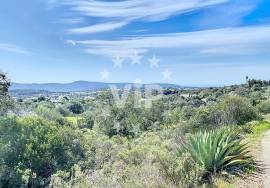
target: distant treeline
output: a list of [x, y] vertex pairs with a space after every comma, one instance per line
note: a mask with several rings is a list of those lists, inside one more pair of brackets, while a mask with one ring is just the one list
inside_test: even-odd
[[270, 86], [270, 80], [259, 80], [253, 79], [249, 79], [248, 78], [247, 83], [249, 87], [257, 86], [261, 87]]

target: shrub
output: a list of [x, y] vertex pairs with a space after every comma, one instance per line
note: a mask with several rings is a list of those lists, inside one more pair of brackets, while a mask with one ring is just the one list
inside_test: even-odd
[[82, 105], [80, 103], [76, 102], [71, 104], [68, 106], [68, 109], [74, 114], [79, 114], [83, 113], [84, 110]]
[[257, 105], [258, 110], [262, 113], [266, 114], [270, 113], [270, 100], [265, 100], [267, 101], [264, 101]]
[[249, 152], [246, 145], [247, 144], [243, 144], [237, 132], [230, 129], [222, 129], [209, 132], [199, 132], [193, 135], [191, 135], [187, 138], [187, 142], [184, 146], [184, 151], [190, 153], [192, 158], [203, 168], [204, 172], [204, 178], [208, 178], [215, 174], [224, 170], [230, 173], [241, 173], [246, 169], [252, 167], [254, 164], [252, 157], [248, 155]]
[[60, 113], [62, 116], [66, 117], [70, 116], [71, 113], [70, 112], [68, 108], [64, 105], [60, 105], [56, 107], [56, 111]]
[[188, 120], [193, 116], [195, 112], [195, 108], [194, 108], [190, 106], [186, 106], [182, 108], [181, 111], [181, 119], [184, 121]]
[[83, 141], [82, 137], [72, 129], [68, 127], [61, 126], [56, 123], [39, 118], [32, 117], [22, 118], [22, 119], [7, 117], [9, 118], [0, 118], [0, 156], [1, 160], [0, 167], [0, 187], [20, 187], [23, 185], [30, 187], [45, 187], [48, 183], [51, 175], [58, 170], [67, 170], [69, 169], [82, 158], [84, 151], [82, 143]]
[[37, 101], [38, 99], [38, 102], [46, 101], [46, 97], [45, 96], [41, 96], [39, 97], [38, 97]]
[[173, 187], [168, 185], [169, 184], [162, 175], [159, 170], [158, 166], [151, 161], [145, 161], [140, 165], [128, 165], [125, 169], [121, 174], [121, 178], [119, 182], [120, 186], [120, 187], [127, 188], [140, 188], [138, 187], [145, 188], [151, 188], [158, 187], [160, 188]]
[[213, 110], [220, 113], [219, 119], [220, 118], [218, 123], [225, 125], [236, 124], [244, 124], [248, 122], [259, 118], [259, 115], [255, 108], [252, 105], [247, 99], [240, 97], [234, 97], [232, 96], [224, 98], [221, 102], [220, 101], [217, 105], [215, 109]]
[[58, 171], [57, 173], [53, 174], [49, 185], [49, 188], [86, 188], [90, 187], [90, 184], [86, 174], [82, 172], [80, 167], [78, 165], [74, 165], [70, 171], [71, 172]]
[[88, 129], [92, 129], [94, 125], [94, 121], [92, 117], [89, 115], [84, 115], [84, 116], [77, 119], [77, 124], [80, 129], [86, 128]]
[[161, 166], [161, 171], [168, 180], [173, 183], [174, 186], [179, 187], [185, 188], [194, 187], [198, 187], [199, 184], [201, 184], [201, 178], [203, 174], [202, 168], [196, 163], [189, 153], [184, 153], [180, 156], [175, 155], [167, 155], [160, 159]]
[[216, 124], [215, 120], [210, 118], [212, 111], [211, 112], [210, 107], [201, 107], [203, 108], [199, 108], [196, 112], [194, 116], [193, 116], [191, 120], [191, 124], [195, 126], [195, 127], [199, 127], [207, 125], [212, 125]]
[[240, 97], [235, 97], [231, 96], [229, 97], [223, 98], [220, 102], [214, 105], [211, 105], [206, 107], [200, 108], [192, 119], [192, 124], [198, 127], [201, 127], [206, 125], [210, 125], [214, 126], [219, 125], [219, 126], [230, 125], [241, 125], [253, 120], [260, 119], [259, 113], [258, 112], [250, 103], [247, 99]]
[[65, 123], [65, 119], [64, 118], [56, 109], [49, 107], [48, 107], [45, 105], [39, 105], [36, 110], [36, 114], [41, 117], [47, 120], [54, 121], [58, 122], [58, 123], [63, 125]]

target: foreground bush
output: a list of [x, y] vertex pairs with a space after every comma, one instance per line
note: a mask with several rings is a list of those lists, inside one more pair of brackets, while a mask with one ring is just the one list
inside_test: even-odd
[[161, 166], [162, 166], [161, 171], [169, 181], [170, 183], [171, 181], [175, 188], [176, 187], [186, 188], [197, 187], [202, 183], [203, 170], [195, 161], [191, 156], [189, 153], [184, 153], [180, 156], [174, 155], [169, 155], [165, 156], [160, 160]]
[[49, 183], [51, 175], [58, 170], [68, 170], [82, 158], [84, 152], [82, 144], [82, 140], [81, 136], [69, 127], [61, 126], [59, 124], [35, 117], [17, 118], [9, 117], [11, 118], [0, 118], [0, 187], [44, 187]]
[[186, 152], [190, 153], [193, 159], [203, 168], [204, 172], [204, 178], [208, 179], [209, 178], [219, 172], [224, 171], [234, 174], [240, 173], [249, 168], [254, 167], [254, 161], [251, 156], [248, 155], [247, 145], [242, 143], [242, 141], [239, 137], [238, 133], [229, 129], [221, 129], [216, 131], [204, 132], [199, 132], [193, 135], [191, 135], [187, 138], [187, 142], [184, 146]]

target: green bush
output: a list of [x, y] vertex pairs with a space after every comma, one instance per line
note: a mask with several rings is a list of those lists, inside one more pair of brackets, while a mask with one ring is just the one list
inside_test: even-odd
[[84, 154], [83, 143], [82, 145], [83, 139], [79, 134], [69, 127], [61, 126], [59, 124], [39, 118], [34, 117], [18, 118], [9, 117], [7, 118], [0, 118], [0, 156], [1, 160], [0, 167], [0, 187], [23, 187], [23, 185], [27, 187], [45, 187], [48, 183], [52, 174], [58, 170], [65, 170], [69, 169], [80, 160]]
[[258, 104], [257, 107], [260, 112], [266, 114], [270, 113], [270, 100], [265, 100], [267, 101], [264, 101]]
[[187, 188], [194, 187], [198, 187], [201, 183], [203, 172], [202, 168], [196, 163], [189, 153], [184, 153], [180, 156], [174, 155], [167, 155], [160, 159], [161, 167], [162, 165], [161, 171], [164, 175], [174, 186], [178, 187]]
[[211, 114], [216, 113], [209, 107], [202, 107], [198, 109], [193, 117], [192, 117], [190, 121], [192, 125], [194, 125], [196, 127], [202, 127], [206, 128], [206, 125], [216, 125], [215, 119], [213, 119], [211, 118]]
[[247, 99], [240, 97], [230, 96], [222, 99], [219, 103], [205, 107], [199, 109], [196, 113], [191, 122], [195, 126], [203, 128], [207, 125], [215, 126], [234, 125], [241, 125], [246, 123], [250, 121], [260, 119], [260, 116], [257, 110], [251, 104]]
[[230, 129], [222, 129], [209, 132], [199, 132], [193, 135], [191, 135], [187, 138], [187, 142], [184, 146], [184, 151], [190, 153], [191, 157], [203, 168], [204, 172], [204, 178], [208, 178], [217, 173], [222, 171], [226, 171], [229, 173], [240, 173], [244, 171], [244, 170], [253, 166], [254, 162], [252, 157], [248, 155], [249, 152], [247, 148], [246, 144], [243, 144], [237, 132]]
[[144, 161], [142, 164], [138, 165], [131, 165], [127, 166], [125, 170], [120, 174], [121, 179], [119, 180], [120, 187], [127, 188], [157, 188], [155, 187], [161, 188], [172, 187], [171, 185], [170, 187], [170, 182], [166, 182], [166, 180], [162, 175], [160, 172], [159, 168], [157, 165], [150, 161]]
[[68, 108], [64, 105], [60, 105], [56, 107], [56, 111], [60, 113], [62, 116], [67, 117], [71, 115], [71, 114]]
[[90, 183], [88, 179], [86, 174], [82, 172], [80, 167], [78, 165], [74, 165], [70, 171], [71, 172], [57, 171], [57, 173], [53, 174], [49, 185], [48, 187], [51, 188], [88, 188], [90, 187]]
[[92, 117], [87, 115], [84, 115], [84, 116], [77, 119], [77, 122], [78, 128], [82, 129], [86, 128], [88, 129], [92, 129], [94, 125], [94, 121]]
[[250, 121], [257, 119], [259, 119], [259, 115], [257, 110], [253, 107], [249, 100], [245, 98], [232, 96], [230, 96], [225, 98], [213, 109], [218, 113], [220, 113], [220, 119], [218, 119], [219, 123], [224, 125], [237, 124], [244, 124]]
[[68, 107], [68, 109], [74, 114], [80, 114], [84, 112], [84, 110], [82, 104], [78, 102], [75, 102], [71, 103]]
[[50, 121], [55, 121], [62, 125], [66, 123], [65, 119], [56, 109], [52, 107], [48, 107], [47, 105], [39, 105], [36, 109], [35, 111], [38, 116]]

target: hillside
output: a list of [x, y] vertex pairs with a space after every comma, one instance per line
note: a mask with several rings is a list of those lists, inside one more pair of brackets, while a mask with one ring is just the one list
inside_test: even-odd
[[[117, 97], [109, 90], [75, 92], [51, 92], [45, 90], [58, 91], [73, 91], [108, 87], [108, 83], [77, 82], [68, 84], [45, 84], [13, 85], [13, 91], [9, 93], [10, 81], [2, 74], [0, 97], [0, 131], [3, 135], [0, 139], [0, 152], [2, 156], [0, 166], [0, 187], [39, 187], [43, 188], [52, 187], [144, 187], [148, 188], [167, 187], [183, 188], [196, 187], [229, 187], [233, 188], [252, 187], [263, 184], [263, 176], [260, 172], [259, 165], [266, 167], [270, 161], [263, 159], [262, 165], [256, 162], [259, 156], [253, 146], [260, 147], [252, 140], [270, 129], [270, 124], [267, 120], [270, 113], [270, 104], [269, 99], [270, 89], [269, 82], [258, 80], [248, 80], [246, 84], [221, 87], [173, 89], [165, 89], [160, 97], [148, 96], [146, 90], [142, 89], [140, 95], [131, 89], [126, 98], [122, 95]], [[262, 148], [265, 157], [269, 155], [267, 145], [269, 138], [265, 137], [266, 141]], [[254, 185], [248, 182], [254, 182], [253, 173], [259, 177]], [[163, 87], [177, 87], [174, 85], [162, 84]], [[118, 83], [117, 87], [122, 89], [124, 84]], [[236, 173], [242, 176], [243, 180], [236, 177]]]
[[[97, 90], [109, 88], [110, 85], [116, 85], [118, 89], [119, 88], [123, 88], [128, 84], [133, 84], [131, 83], [111, 83], [97, 82], [79, 81], [75, 81], [77, 82], [67, 83], [48, 83], [40, 84], [34, 83], [28, 84], [16, 83], [12, 83], [12, 85], [10, 89], [11, 91], [16, 90], [41, 90], [53, 92], [74, 92], [78, 91]], [[158, 83], [161, 87], [166, 88], [181, 88], [181, 86], [172, 84], [162, 84]]]

